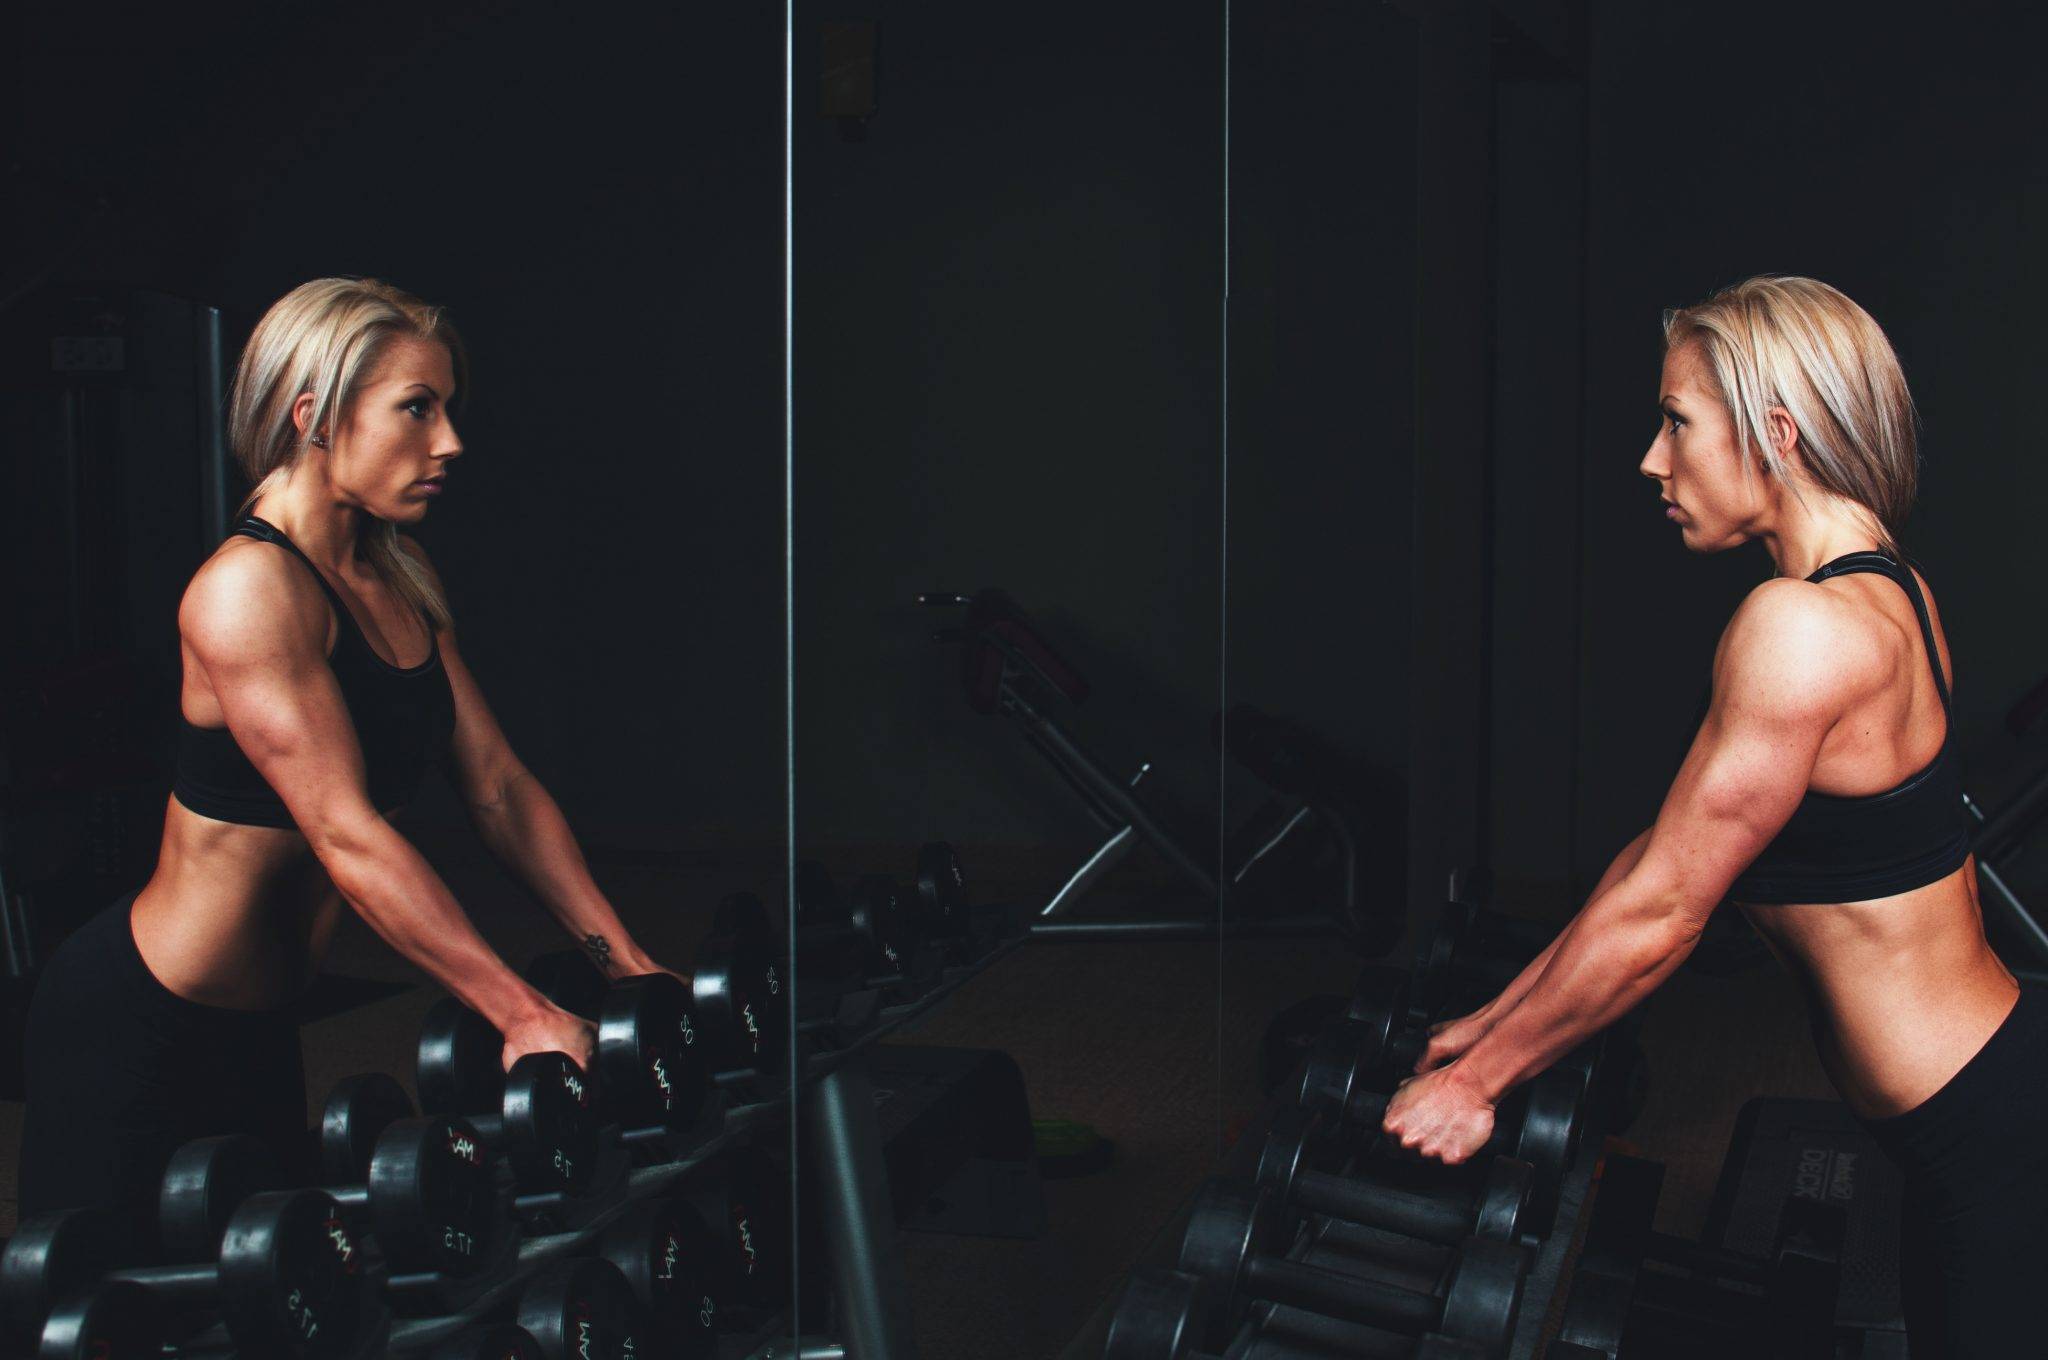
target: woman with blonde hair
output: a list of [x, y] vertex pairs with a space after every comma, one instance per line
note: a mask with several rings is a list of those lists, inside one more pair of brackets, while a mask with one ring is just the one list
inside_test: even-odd
[[463, 449], [449, 410], [463, 379], [464, 349], [443, 312], [375, 279], [321, 278], [294, 289], [265, 313], [241, 357], [229, 403], [230, 444], [254, 488], [232, 533], [192, 578], [181, 603], [181, 738], [156, 868], [146, 883], [77, 930], [52, 955], [33, 1002], [25, 1036], [27, 1098], [20, 1167], [20, 1212], [94, 1204], [132, 1212], [146, 1231], [168, 1154], [192, 1137], [238, 1131], [262, 1138], [291, 1166], [306, 1125], [304, 1074], [290, 1006], [317, 969], [345, 901], [392, 947], [500, 1030], [506, 1067], [525, 1053], [563, 1051], [588, 1066], [593, 1027], [548, 1002], [491, 951], [437, 873], [393, 825], [431, 761], [443, 761], [482, 838], [611, 975], [658, 971], [595, 885], [557, 805], [516, 757], [461, 658], [441, 584], [425, 553], [399, 529], [423, 520]]
[[1985, 939], [1952, 738], [1949, 658], [1926, 582], [1897, 549], [1918, 473], [1914, 409], [1893, 350], [1875, 321], [1839, 291], [1808, 278], [1759, 276], [1667, 316], [1659, 432], [1641, 463], [1687, 549], [1705, 554], [1760, 540], [1777, 570], [1738, 607], [1716, 649], [1708, 709], [1653, 824], [1622, 850], [1559, 937], [1486, 1007], [1443, 1025], [1386, 1112], [1385, 1129], [1427, 1156], [1461, 1162], [1486, 1140], [1500, 1096], [1642, 1001], [1686, 958], [1718, 903], [1733, 901], [1801, 984], [1821, 1060], [1844, 1100], [1906, 1176], [1901, 1278], [1913, 1356], [2010, 1356], [2039, 1350], [2036, 1287], [2048, 1270], [2048, 1000], [2017, 984]]

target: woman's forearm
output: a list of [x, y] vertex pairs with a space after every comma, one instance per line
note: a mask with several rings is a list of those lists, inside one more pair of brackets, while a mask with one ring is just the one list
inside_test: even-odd
[[366, 818], [363, 825], [324, 833], [314, 848], [337, 890], [372, 930], [454, 996], [503, 1032], [547, 1009], [547, 1002], [490, 948], [442, 880], [415, 847], [381, 818]]
[[1699, 934], [1650, 890], [1623, 882], [1591, 900], [1561, 936], [1535, 987], [1460, 1058], [1461, 1076], [1487, 1099], [1495, 1100], [1634, 1008], [1672, 973], [1696, 945]]
[[472, 805], [472, 818], [481, 839], [497, 858], [520, 877], [548, 911], [579, 941], [607, 975], [615, 977], [650, 971], [657, 966], [637, 945], [591, 876], [585, 858], [560, 809], [539, 781], [521, 766], [505, 782], [491, 801]]
[[[1522, 1001], [1542, 975], [1578, 918], [1576, 914], [1560, 933], [1493, 998], [1477, 1013], [1496, 1023]], [[1651, 832], [1647, 828], [1627, 844], [1613, 859], [1587, 899], [1588, 903], [1597, 899], [1629, 873], [1640, 860]]]

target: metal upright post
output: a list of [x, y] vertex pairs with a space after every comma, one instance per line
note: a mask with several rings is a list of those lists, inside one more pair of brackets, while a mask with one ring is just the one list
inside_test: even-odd
[[898, 1251], [872, 1083], [864, 1056], [845, 1061], [800, 1093], [795, 1102], [814, 1154], [810, 1162], [817, 1170], [814, 1187], [798, 1186], [797, 1194], [812, 1193], [822, 1197], [821, 1217], [830, 1251], [839, 1328], [849, 1360], [915, 1360], [907, 1287]]

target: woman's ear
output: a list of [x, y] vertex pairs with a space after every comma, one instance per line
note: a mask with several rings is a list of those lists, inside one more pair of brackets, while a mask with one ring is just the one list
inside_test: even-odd
[[1772, 449], [1781, 465], [1789, 467], [1800, 465], [1801, 461], [1798, 453], [1800, 438], [1798, 426], [1791, 413], [1781, 406], [1772, 406], [1766, 411], [1765, 422]]

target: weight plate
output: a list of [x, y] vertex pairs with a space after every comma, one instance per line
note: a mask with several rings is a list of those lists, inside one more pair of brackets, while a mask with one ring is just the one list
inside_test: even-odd
[[523, 1054], [506, 1076], [503, 1108], [504, 1149], [521, 1190], [580, 1194], [587, 1188], [595, 1169], [599, 1129], [592, 1103], [591, 1085], [580, 1067], [565, 1054], [551, 1052]]
[[765, 910], [748, 894], [735, 894], [720, 904], [719, 924], [700, 946], [693, 977], [693, 999], [699, 1019], [704, 1023], [715, 1070], [752, 1069], [766, 1073], [780, 1072], [787, 1056], [789, 1018], [782, 941], [768, 928]]
[[372, 1150], [385, 1129], [395, 1122], [415, 1115], [411, 1099], [396, 1080], [383, 1072], [348, 1076], [334, 1087], [324, 1105], [321, 1126], [321, 1179], [328, 1184], [357, 1184], [366, 1180]]
[[916, 860], [916, 904], [918, 908], [918, 929], [928, 935], [964, 935], [968, 933], [967, 891], [957, 854], [949, 843], [929, 842], [920, 847]]
[[545, 1355], [576, 1357], [580, 1360], [629, 1360], [654, 1354], [641, 1308], [616, 1266], [600, 1258], [565, 1258], [548, 1263], [531, 1277], [519, 1298], [516, 1320], [538, 1341]]
[[1222, 1180], [1210, 1180], [1197, 1194], [1179, 1252], [1179, 1268], [1210, 1283], [1222, 1296], [1231, 1297], [1239, 1294], [1243, 1269], [1249, 1260], [1275, 1255], [1279, 1226], [1271, 1197], [1252, 1188]]
[[444, 997], [430, 1008], [423, 1024], [416, 1059], [416, 1083], [423, 1113], [473, 1115], [499, 1109], [504, 1091], [503, 1039], [488, 1022], [453, 997]]
[[35, 1354], [38, 1360], [161, 1360], [167, 1344], [163, 1314], [153, 1291], [136, 1281], [111, 1280], [100, 1283], [90, 1295], [72, 1297], [50, 1313]]
[[363, 1318], [367, 1278], [361, 1251], [331, 1196], [317, 1190], [264, 1192], [251, 1197], [236, 1210], [223, 1236], [219, 1264], [221, 1311], [235, 1345], [244, 1353], [297, 1360], [325, 1360], [350, 1353]]
[[0, 1254], [0, 1319], [5, 1322], [7, 1349], [14, 1354], [29, 1354], [35, 1347], [40, 1323], [59, 1301], [84, 1289], [108, 1271], [136, 1260], [139, 1235], [133, 1226], [106, 1209], [69, 1209], [36, 1214], [21, 1223]]
[[661, 1353], [685, 1360], [703, 1360], [714, 1353], [721, 1312], [718, 1279], [723, 1244], [696, 1209], [685, 1200], [671, 1198], [644, 1202], [608, 1228], [600, 1241], [599, 1254], [616, 1265], [648, 1311], [653, 1327], [666, 1344]]
[[1531, 1228], [1538, 1235], [1548, 1235], [1555, 1218], [1558, 1191], [1576, 1153], [1583, 1106], [1584, 1087], [1576, 1073], [1549, 1070], [1536, 1076], [1522, 1088], [1521, 1121], [1514, 1143], [1513, 1155], [1533, 1165], [1538, 1189]]
[[732, 1150], [724, 1160], [727, 1270], [737, 1299], [757, 1307], [777, 1309], [789, 1306], [792, 1280], [791, 1221], [788, 1173], [756, 1146]]
[[1211, 1331], [1213, 1308], [1210, 1292], [1200, 1279], [1187, 1273], [1147, 1266], [1135, 1269], [1128, 1279], [1111, 1320], [1102, 1360], [1175, 1360], [1196, 1348], [1200, 1339]]
[[159, 1195], [158, 1232], [167, 1260], [178, 1262], [209, 1262], [216, 1257], [227, 1225], [236, 1208], [256, 1192], [282, 1188], [285, 1180], [268, 1145], [249, 1135], [223, 1135], [194, 1140], [177, 1149], [166, 1166]]
[[1536, 1172], [1530, 1164], [1517, 1158], [1497, 1156], [1490, 1160], [1479, 1197], [1473, 1232], [1475, 1236], [1501, 1241], [1515, 1241], [1525, 1231], [1536, 1188]]
[[1528, 1263], [1528, 1251], [1516, 1244], [1472, 1237], [1465, 1240], [1453, 1262], [1445, 1289], [1439, 1330], [1447, 1336], [1475, 1342], [1489, 1354], [1506, 1355], [1512, 1337]]
[[475, 1129], [458, 1117], [430, 1116], [400, 1120], [386, 1129], [376, 1145], [368, 1173], [368, 1196], [373, 1229], [391, 1267], [403, 1271], [436, 1271], [459, 1277], [473, 1272], [489, 1255], [499, 1218], [492, 1164]]
[[693, 1125], [709, 1093], [711, 1081], [690, 992], [671, 974], [655, 974], [623, 980], [606, 999], [599, 1016], [595, 1072], [611, 1117], [628, 1129], [660, 1127], [679, 1132]]

